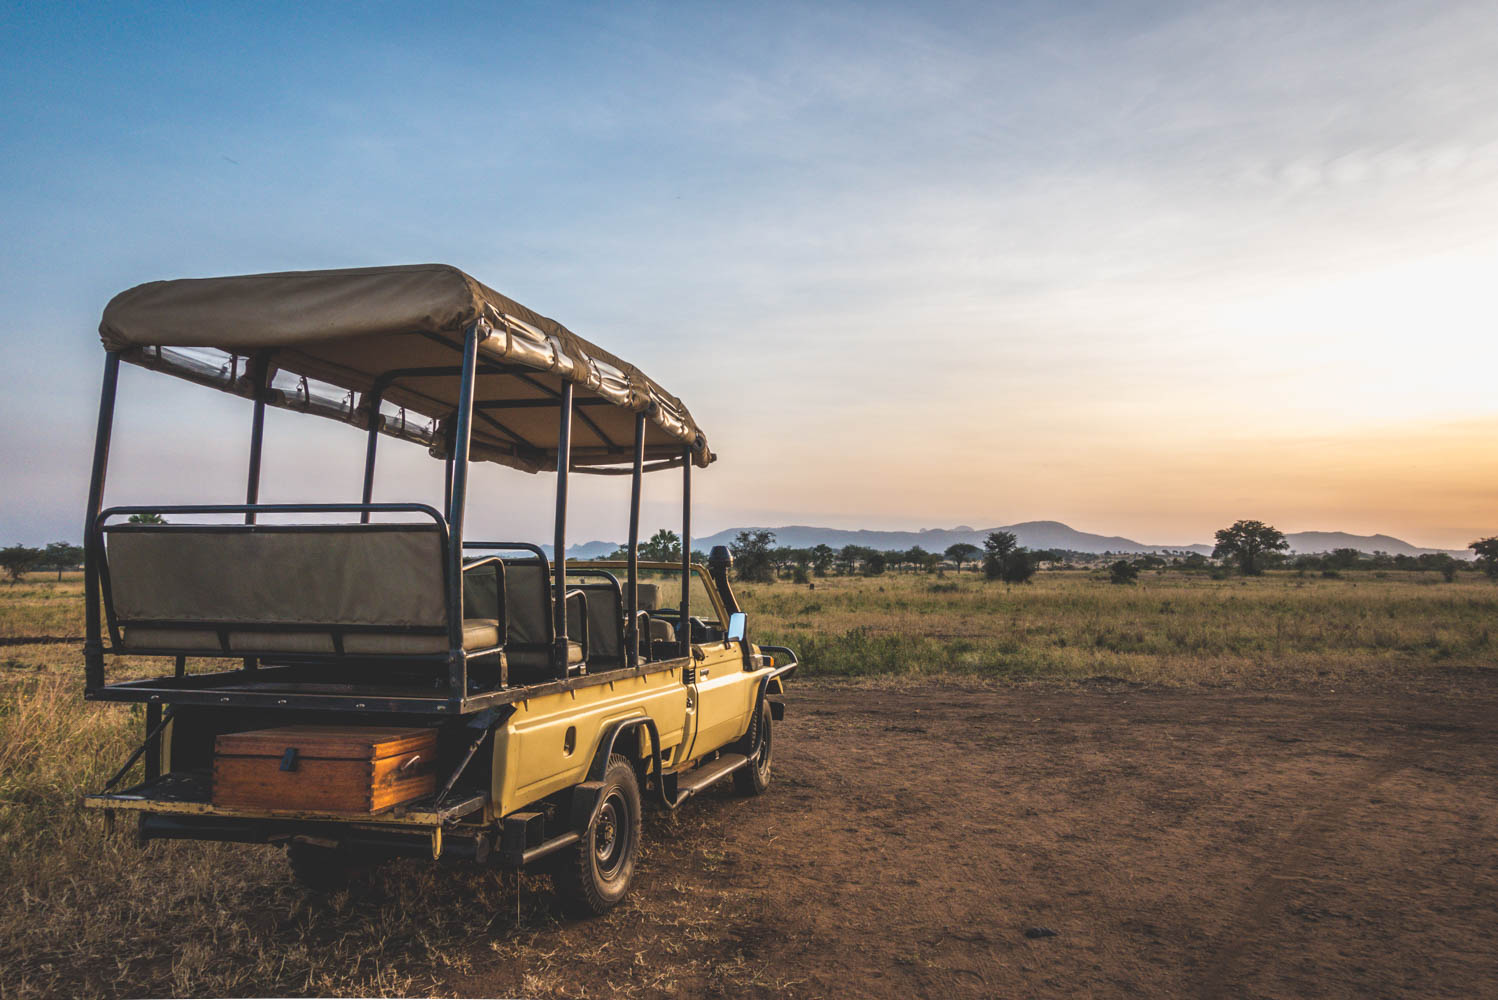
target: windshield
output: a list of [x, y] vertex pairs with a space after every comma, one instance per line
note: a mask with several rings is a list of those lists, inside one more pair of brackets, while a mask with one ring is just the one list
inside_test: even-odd
[[[665, 570], [640, 567], [637, 578], [641, 584], [654, 584], [657, 588], [656, 609], [648, 609], [646, 601], [642, 600], [642, 607], [655, 613], [661, 610], [679, 612], [681, 592], [681, 573], [679, 569]], [[713, 625], [720, 626], [715, 595], [710, 593], [706, 576], [694, 567], [690, 580], [689, 612], [691, 616]], [[627, 587], [627, 568], [622, 564], [609, 563], [605, 568], [619, 580], [621, 588]], [[568, 567], [586, 568], [600, 564], [568, 561]]]

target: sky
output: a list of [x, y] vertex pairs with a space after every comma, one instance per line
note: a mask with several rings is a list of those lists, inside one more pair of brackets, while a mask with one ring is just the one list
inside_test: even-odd
[[[0, 352], [0, 545], [80, 537], [102, 362], [97, 317], [115, 292], [158, 278], [439, 261], [452, 264], [638, 365], [686, 401], [720, 460], [693, 480], [695, 533], [753, 524], [906, 529], [1047, 519], [1156, 544], [1196, 543], [1237, 518], [1265, 519], [1284, 530], [1384, 531], [1420, 545], [1459, 548], [1498, 529], [1498, 77], [1498, 6], [1437, 3], [601, 4], [6, 4], [0, 17]], [[241, 498], [250, 424], [246, 402], [126, 366], [107, 502], [234, 502]], [[276, 412], [268, 419], [263, 500], [357, 500], [362, 452], [352, 429]], [[488, 467], [475, 474], [469, 525], [513, 537], [549, 539], [553, 478]], [[570, 538], [622, 539], [627, 520], [625, 484], [589, 476], [572, 490]], [[416, 447], [384, 447], [378, 500], [440, 496], [441, 468]], [[680, 483], [669, 475], [646, 480], [645, 526], [677, 521]]]

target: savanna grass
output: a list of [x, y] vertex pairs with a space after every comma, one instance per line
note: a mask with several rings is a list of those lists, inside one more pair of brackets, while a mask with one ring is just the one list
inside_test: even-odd
[[1493, 641], [1498, 586], [1469, 573], [1448, 584], [1437, 573], [1349, 573], [1335, 580], [1284, 572], [1222, 580], [1170, 571], [1144, 574], [1136, 585], [1117, 585], [1086, 571], [1041, 572], [1030, 585], [987, 583], [977, 574], [887, 574], [877, 577], [828, 577], [814, 580], [815, 588], [781, 582], [738, 587], [758, 640], [795, 647], [805, 663], [802, 676], [960, 675], [997, 681], [1074, 680], [1102, 677], [1170, 685], [1277, 687], [1332, 686], [1357, 682], [1397, 682], [1403, 674], [1498, 668], [1498, 644]]
[[[467, 969], [478, 953], [509, 955], [527, 970], [521, 991], [543, 994], [566, 973], [551, 951], [531, 947], [529, 940], [548, 933], [555, 919], [548, 907], [529, 907], [519, 927], [513, 923], [514, 882], [477, 869], [446, 870], [415, 861], [392, 864], [364, 886], [320, 904], [293, 883], [277, 850], [185, 842], [136, 848], [127, 816], [107, 835], [100, 815], [79, 808], [80, 796], [100, 787], [141, 736], [141, 708], [83, 701], [81, 649], [74, 643], [0, 645], [0, 920], [0, 997], [79, 995], [375, 995], [428, 993]], [[1264, 688], [1420, 684], [1498, 666], [1492, 635], [1498, 587], [1467, 573], [1449, 585], [1434, 574], [1349, 574], [1334, 580], [1280, 573], [1252, 580], [1146, 573], [1135, 586], [1116, 586], [1085, 572], [1043, 572], [1029, 585], [986, 584], [975, 574], [889, 574], [875, 578], [818, 578], [814, 588], [789, 583], [738, 585], [756, 640], [796, 646], [805, 664], [802, 677], [851, 677], [897, 684], [956, 678], [982, 683], [1071, 682], [1103, 678], [1160, 684]], [[82, 634], [81, 586], [34, 577], [12, 587], [0, 584], [0, 637]], [[112, 678], [145, 676], [160, 663], [129, 659], [111, 666]], [[528, 897], [545, 889], [544, 879], [524, 877]]]

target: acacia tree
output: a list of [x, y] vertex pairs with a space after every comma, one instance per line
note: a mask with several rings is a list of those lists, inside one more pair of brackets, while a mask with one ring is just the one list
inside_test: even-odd
[[1228, 528], [1218, 530], [1215, 534], [1216, 544], [1212, 557], [1236, 560], [1244, 575], [1257, 575], [1262, 572], [1265, 558], [1271, 553], [1288, 549], [1290, 544], [1279, 530], [1258, 520], [1239, 520]]
[[0, 549], [0, 567], [5, 570], [11, 584], [19, 582], [27, 572], [39, 563], [44, 555], [43, 550], [17, 544]]
[[63, 542], [55, 542], [47, 545], [41, 560], [41, 564], [56, 570], [58, 575], [57, 579], [61, 581], [63, 572], [79, 565], [83, 561], [85, 554], [82, 547]]
[[1006, 562], [1018, 547], [1017, 538], [1012, 532], [998, 531], [989, 533], [984, 543], [985, 552], [983, 562], [985, 577], [990, 580], [1002, 578]]
[[1476, 553], [1476, 565], [1491, 579], [1498, 580], [1498, 535], [1472, 542], [1468, 547]]
[[825, 577], [836, 559], [836, 553], [831, 547], [825, 544], [818, 544], [810, 550], [811, 565], [816, 576]]
[[767, 530], [747, 530], [739, 532], [730, 546], [735, 562], [735, 572], [740, 580], [752, 582], [771, 582], [775, 579], [776, 557], [772, 551], [775, 541], [775, 532]]
[[961, 573], [962, 565], [966, 562], [973, 562], [983, 552], [978, 546], [964, 542], [951, 545], [945, 551], [944, 556], [956, 564], [957, 571]]

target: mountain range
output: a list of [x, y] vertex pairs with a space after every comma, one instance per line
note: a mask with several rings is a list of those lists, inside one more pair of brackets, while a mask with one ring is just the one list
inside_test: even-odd
[[[977, 530], [969, 526], [908, 531], [856, 530], [797, 525], [772, 527], [778, 546], [801, 548], [824, 544], [836, 549], [852, 544], [880, 550], [907, 550], [915, 545], [939, 554], [952, 544], [964, 542], [980, 546], [991, 531], [1006, 531], [1014, 533], [1020, 545], [1032, 549], [1058, 549], [1099, 554], [1200, 553], [1209, 556], [1214, 546], [1204, 543], [1166, 544], [1143, 543], [1120, 536], [1108, 536], [1080, 531], [1058, 521], [1032, 521]], [[1421, 548], [1386, 534], [1360, 535], [1336, 531], [1287, 532], [1286, 537], [1293, 553], [1319, 553], [1349, 547], [1368, 554], [1379, 551], [1395, 555], [1415, 555], [1444, 552], [1459, 558], [1471, 558], [1471, 551]], [[568, 558], [594, 558], [614, 552], [620, 542], [591, 541], [568, 547]], [[729, 545], [741, 530], [767, 530], [758, 527], [729, 529], [692, 540], [694, 550], [706, 551], [715, 545]]]

